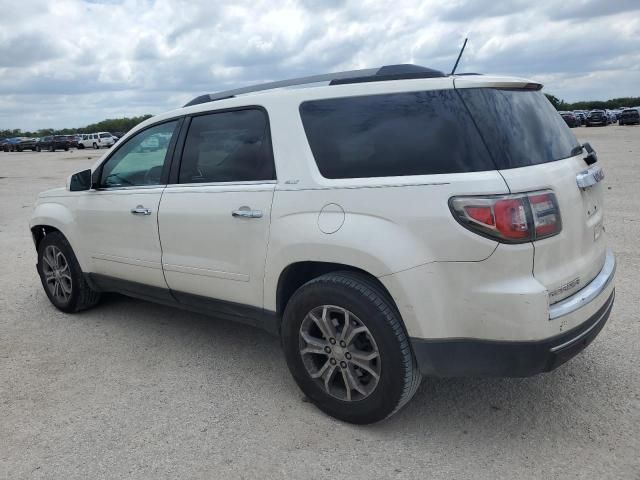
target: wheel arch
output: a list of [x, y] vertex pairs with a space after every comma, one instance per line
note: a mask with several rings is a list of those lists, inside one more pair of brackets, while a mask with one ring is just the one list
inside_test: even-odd
[[80, 243], [74, 234], [76, 230], [75, 220], [73, 215], [69, 208], [61, 203], [49, 202], [43, 202], [36, 206], [29, 224], [30, 229], [36, 250], [45, 236], [53, 232], [59, 232], [64, 236], [71, 246], [77, 259], [80, 264], [83, 271], [89, 271], [87, 262], [83, 254]]
[[288, 302], [296, 291], [303, 285], [313, 279], [332, 272], [347, 272], [355, 274], [373, 285], [385, 295], [387, 299], [400, 315], [398, 308], [392, 296], [388, 290], [378, 278], [365, 270], [352, 265], [340, 263], [320, 261], [299, 261], [287, 265], [279, 274], [275, 293], [277, 298], [275, 300], [277, 316], [281, 319]]

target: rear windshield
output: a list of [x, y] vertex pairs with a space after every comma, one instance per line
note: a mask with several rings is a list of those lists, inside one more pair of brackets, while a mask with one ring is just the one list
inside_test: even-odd
[[481, 88], [477, 89], [457, 89], [474, 119], [483, 138], [498, 168], [505, 169], [535, 165], [567, 158], [578, 154], [582, 151], [576, 138], [552, 105], [540, 91], [530, 91]]
[[471, 172], [522, 167], [566, 158], [580, 152], [579, 144], [561, 117], [541, 92], [479, 88], [479, 89], [440, 90], [329, 99], [304, 102], [300, 108], [301, 117], [311, 149], [321, 174], [327, 178], [352, 178]]

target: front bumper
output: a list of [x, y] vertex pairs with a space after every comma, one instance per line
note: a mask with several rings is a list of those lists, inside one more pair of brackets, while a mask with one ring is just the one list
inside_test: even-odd
[[422, 375], [442, 377], [524, 377], [553, 370], [575, 356], [590, 344], [603, 328], [608, 319], [614, 302], [615, 292], [613, 291], [602, 307], [586, 321], [574, 329], [548, 339], [538, 341], [524, 342], [465, 339], [435, 340], [411, 339], [412, 345]]

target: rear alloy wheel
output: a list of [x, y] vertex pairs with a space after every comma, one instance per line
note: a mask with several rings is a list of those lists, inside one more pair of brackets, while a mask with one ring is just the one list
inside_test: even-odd
[[343, 308], [329, 305], [324, 305], [315, 308], [307, 314], [300, 327], [299, 334], [299, 350], [307, 372], [327, 394], [344, 401], [356, 401], [367, 397], [376, 389], [380, 376], [381, 362], [378, 348], [369, 329], [351, 312]]
[[397, 309], [388, 295], [374, 280], [361, 273], [344, 271], [326, 274], [311, 280], [296, 291], [285, 307], [282, 326], [282, 343], [288, 366], [297, 384], [311, 402], [324, 412], [338, 419], [357, 424], [366, 424], [379, 421], [393, 414], [409, 401], [419, 386], [421, 378], [409, 341]]

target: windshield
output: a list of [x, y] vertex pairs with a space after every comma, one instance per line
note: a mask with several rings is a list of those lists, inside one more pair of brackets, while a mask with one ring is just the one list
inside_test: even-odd
[[581, 147], [570, 129], [542, 92], [510, 89], [474, 88], [472, 89], [457, 89], [470, 112], [482, 137], [494, 160], [498, 169], [514, 168], [540, 164], [575, 156], [581, 152]]

